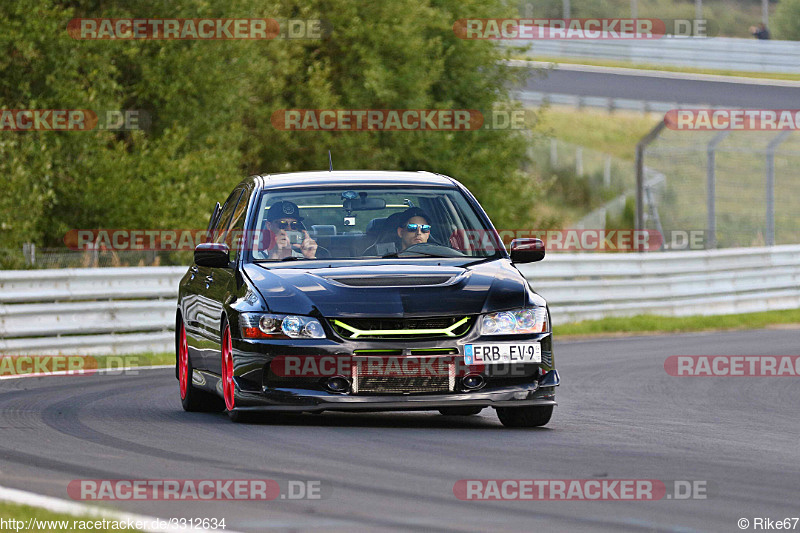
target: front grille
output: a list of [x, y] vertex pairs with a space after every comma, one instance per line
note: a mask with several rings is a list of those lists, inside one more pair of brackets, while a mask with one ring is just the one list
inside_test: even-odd
[[455, 362], [453, 358], [408, 358], [408, 366], [396, 360], [394, 366], [385, 358], [371, 361], [370, 358], [364, 358], [351, 366], [352, 390], [353, 394], [400, 394], [423, 393], [440, 393], [454, 391], [456, 379]]
[[451, 316], [449, 317], [436, 317], [397, 319], [393, 318], [343, 319], [331, 319], [330, 323], [337, 334], [346, 339], [441, 339], [461, 337], [469, 331], [473, 321], [473, 317], [467, 316]]
[[382, 394], [434, 393], [450, 392], [449, 376], [359, 376], [357, 379], [357, 393]]

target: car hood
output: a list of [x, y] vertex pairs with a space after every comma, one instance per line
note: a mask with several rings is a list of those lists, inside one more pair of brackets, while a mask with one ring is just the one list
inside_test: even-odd
[[315, 315], [317, 311], [324, 317], [398, 317], [478, 314], [524, 306], [534, 296], [525, 279], [507, 259], [498, 259], [465, 267], [418, 263], [397, 262], [393, 264], [332, 266], [325, 268], [306, 268], [296, 264], [289, 267], [278, 267], [269, 263], [245, 265], [245, 273], [265, 300], [270, 313]]

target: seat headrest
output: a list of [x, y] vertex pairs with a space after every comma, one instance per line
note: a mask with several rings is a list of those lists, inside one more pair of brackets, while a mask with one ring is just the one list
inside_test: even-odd
[[387, 218], [375, 218], [370, 221], [367, 225], [366, 229], [366, 233], [371, 235], [375, 235], [379, 234], [383, 231]]
[[311, 234], [318, 236], [334, 236], [338, 233], [335, 225], [311, 225]]

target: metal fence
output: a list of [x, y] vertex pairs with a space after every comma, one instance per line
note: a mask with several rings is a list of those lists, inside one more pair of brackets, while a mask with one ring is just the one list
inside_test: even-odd
[[[520, 268], [536, 290], [548, 299], [555, 324], [614, 316], [649, 314], [672, 316], [723, 314], [795, 308], [800, 307], [800, 246], [777, 246], [768, 248], [629, 254], [551, 254], [541, 263], [524, 265]], [[144, 267], [23, 271], [0, 271], [0, 354], [122, 354], [146, 351], [167, 352], [174, 350], [174, 324], [178, 281], [186, 271], [186, 267]]]
[[795, 170], [800, 167], [800, 136], [796, 132], [722, 131], [679, 131], [662, 128], [642, 152], [643, 164], [665, 176], [661, 183], [641, 186], [639, 193], [643, 214], [640, 227], [668, 232], [675, 230], [702, 230], [706, 248], [760, 246], [800, 243], [800, 177]]
[[583, 187], [591, 190], [592, 199], [586, 204], [590, 211], [571, 226], [577, 229], [605, 229], [607, 220], [619, 221], [626, 204], [626, 199], [635, 195], [636, 179], [634, 166], [629, 162], [606, 153], [563, 141], [555, 138], [532, 143], [527, 154], [542, 170], [549, 171], [567, 170], [570, 174], [574, 174], [575, 179], [583, 180]]

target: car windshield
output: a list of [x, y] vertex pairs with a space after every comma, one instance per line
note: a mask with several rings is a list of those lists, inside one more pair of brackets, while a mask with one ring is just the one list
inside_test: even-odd
[[257, 216], [251, 228], [258, 237], [247, 246], [253, 262], [313, 259], [351, 259], [442, 257], [486, 258], [497, 255], [502, 244], [494, 231], [486, 226], [473, 205], [459, 189], [439, 187], [340, 187], [264, 190], [257, 201]]

